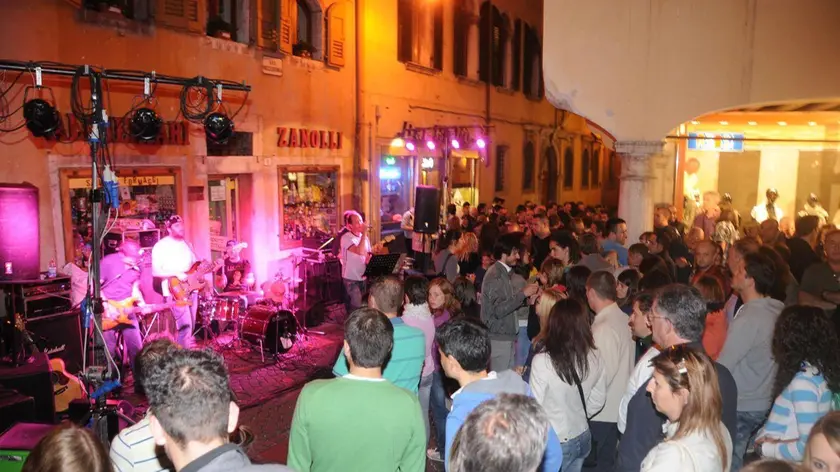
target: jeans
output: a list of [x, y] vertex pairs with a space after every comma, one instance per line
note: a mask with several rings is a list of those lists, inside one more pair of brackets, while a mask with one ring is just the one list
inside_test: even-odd
[[[182, 347], [188, 349], [193, 347], [194, 341], [193, 332], [195, 324], [195, 320], [198, 294], [193, 292], [189, 297], [190, 305], [185, 306], [181, 305], [174, 305], [171, 309], [175, 322], [177, 331], [176, 338], [177, 343]], [[170, 296], [169, 302], [173, 301]]]
[[585, 458], [589, 455], [591, 448], [591, 432], [587, 430], [580, 435], [561, 444], [563, 455], [562, 472], [581, 472]]
[[515, 366], [517, 367], [524, 366], [528, 356], [530, 345], [530, 340], [527, 331], [527, 327], [523, 326], [519, 328], [519, 330], [515, 350]]
[[515, 341], [491, 340], [491, 359], [490, 364], [491, 370], [498, 372], [511, 369], [514, 367], [514, 349]]
[[135, 366], [135, 360], [137, 355], [142, 348], [142, 341], [138, 324], [136, 320], [132, 320], [132, 324], [128, 325], [122, 324], [115, 328], [110, 330], [104, 331], [104, 341], [111, 356], [115, 361], [119, 354], [118, 350], [121, 346], [117, 346], [117, 338], [118, 332], [122, 334], [123, 340], [127, 353], [128, 360], [132, 371], [136, 377]]
[[446, 420], [449, 412], [446, 406], [446, 393], [443, 381], [443, 371], [437, 370], [432, 375], [432, 382], [430, 394], [430, 407], [435, 426], [435, 438], [440, 456], [445, 458], [446, 426]]
[[597, 467], [585, 468], [589, 471], [610, 472], [614, 470], [615, 460], [619, 436], [616, 423], [593, 421], [590, 424], [592, 438], [597, 444], [597, 463]]
[[756, 432], [766, 420], [767, 412], [762, 411], [758, 412], [749, 412], [737, 411], [737, 428], [736, 437], [733, 443], [733, 454], [731, 472], [737, 472], [742, 468], [744, 456], [749, 445]]
[[434, 372], [421, 378], [419, 386], [418, 397], [420, 405], [426, 433], [426, 443], [428, 444], [430, 433], [430, 422], [429, 418], [430, 400], [431, 391], [434, 377]]
[[348, 316], [354, 311], [362, 306], [362, 300], [365, 289], [365, 281], [358, 281], [347, 279], [343, 279], [342, 278], [345, 290], [345, 303]]

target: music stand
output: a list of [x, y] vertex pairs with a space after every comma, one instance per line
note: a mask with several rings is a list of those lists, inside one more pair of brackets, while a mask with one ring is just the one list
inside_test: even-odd
[[402, 265], [406, 255], [398, 253], [393, 254], [373, 255], [367, 265], [364, 275], [369, 280], [374, 278], [397, 273]]

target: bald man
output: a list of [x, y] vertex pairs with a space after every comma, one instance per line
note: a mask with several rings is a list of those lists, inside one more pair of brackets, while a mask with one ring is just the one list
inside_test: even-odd
[[[101, 261], [100, 272], [102, 286], [101, 291], [105, 307], [103, 317], [116, 318], [119, 313], [113, 308], [115, 303], [130, 305], [135, 304], [141, 306], [145, 304], [139, 287], [140, 275], [138, 264], [141, 254], [140, 246], [132, 241], [125, 241], [120, 247], [119, 251], [104, 257]], [[142, 341], [136, 316], [130, 316], [130, 324], [118, 324], [115, 328], [104, 331], [105, 343], [113, 359], [117, 354], [117, 333], [122, 332], [130, 364], [133, 372], [135, 357], [142, 348]]]
[[713, 276], [719, 280], [726, 296], [728, 296], [730, 291], [730, 281], [721, 263], [721, 251], [720, 247], [711, 241], [707, 240], [698, 242], [694, 251], [695, 260], [694, 271], [691, 278], [692, 285], [703, 276], [706, 275]]

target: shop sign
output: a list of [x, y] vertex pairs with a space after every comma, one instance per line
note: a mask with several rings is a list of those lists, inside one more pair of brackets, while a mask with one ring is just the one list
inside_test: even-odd
[[487, 139], [488, 131], [485, 127], [467, 126], [436, 126], [429, 128], [417, 128], [405, 121], [401, 135], [405, 139], [410, 139], [419, 142], [430, 140], [438, 142], [443, 142], [450, 141], [454, 139], [464, 143], [469, 143], [479, 138]]
[[278, 127], [277, 130], [278, 135], [277, 146], [287, 148], [304, 148], [323, 149], [338, 150], [342, 149], [342, 133], [337, 131], [313, 130], [302, 128]]
[[[168, 145], [189, 145], [189, 132], [185, 122], [163, 122], [158, 138], [151, 141], [139, 141], [130, 134], [128, 120], [131, 118], [115, 117], [110, 117], [106, 135], [108, 143], [125, 144]], [[71, 142], [85, 141], [89, 138], [87, 130], [71, 112], [61, 116], [61, 124], [57, 133], [50, 139], [54, 141]]]
[[[136, 176], [118, 177], [119, 185], [121, 187], [150, 186], [171, 185], [175, 185], [175, 176], [169, 175], [147, 175], [143, 176]], [[69, 178], [68, 185], [70, 189], [89, 189], [92, 187], [91, 178]]]
[[743, 152], [744, 148], [744, 134], [732, 133], [693, 132], [688, 134], [688, 150], [709, 151], [736, 152]]

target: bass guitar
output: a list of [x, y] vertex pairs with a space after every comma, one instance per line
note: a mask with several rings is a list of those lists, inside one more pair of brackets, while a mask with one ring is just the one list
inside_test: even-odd
[[136, 300], [132, 297], [119, 301], [109, 300], [103, 304], [104, 310], [102, 321], [102, 329], [107, 331], [115, 328], [121, 325], [131, 325], [137, 313], [148, 314], [164, 310], [179, 305], [186, 305], [190, 302], [182, 302], [176, 301], [171, 303], [167, 303], [139, 306], [135, 306]]
[[191, 292], [203, 289], [207, 282], [204, 276], [215, 272], [225, 265], [223, 260], [219, 260], [215, 262], [203, 261], [196, 262], [186, 273], [186, 278], [182, 280], [174, 276], [163, 279], [163, 283], [168, 284], [169, 292], [176, 301], [183, 302], [187, 302]]

